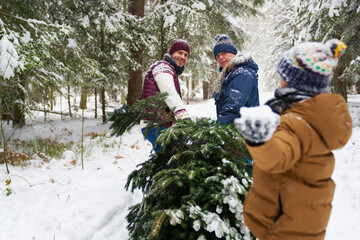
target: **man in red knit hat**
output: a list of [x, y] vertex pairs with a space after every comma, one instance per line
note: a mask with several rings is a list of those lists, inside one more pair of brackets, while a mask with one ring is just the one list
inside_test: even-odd
[[[142, 93], [140, 99], [144, 99], [154, 95], [159, 92], [168, 94], [164, 102], [168, 105], [169, 109], [174, 109], [174, 115], [177, 120], [186, 119], [190, 119], [190, 116], [186, 109], [182, 100], [178, 76], [182, 74], [184, 70], [186, 62], [187, 62], [190, 54], [190, 45], [186, 40], [180, 39], [174, 39], [171, 44], [169, 52], [165, 54], [163, 59], [154, 63], [146, 73]], [[143, 135], [154, 145], [154, 144], [159, 133], [156, 129], [152, 129], [150, 133], [147, 136]], [[146, 120], [142, 120], [140, 124], [142, 128], [142, 132], [144, 135]], [[154, 150], [156, 151], [161, 148], [157, 146]]]

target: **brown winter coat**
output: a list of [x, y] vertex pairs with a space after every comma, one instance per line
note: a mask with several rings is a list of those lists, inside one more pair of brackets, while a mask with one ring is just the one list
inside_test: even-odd
[[324, 239], [326, 227], [329, 219], [335, 186], [331, 178], [334, 168], [335, 159], [331, 151], [343, 147], [351, 136], [352, 124], [346, 103], [340, 95], [324, 93], [309, 99], [293, 103], [292, 108], [288, 109], [281, 114], [281, 121], [272, 138], [267, 142], [259, 146], [247, 146], [254, 160], [253, 173], [253, 184], [246, 198], [244, 206], [244, 213], [245, 223], [259, 240], [317, 240]]

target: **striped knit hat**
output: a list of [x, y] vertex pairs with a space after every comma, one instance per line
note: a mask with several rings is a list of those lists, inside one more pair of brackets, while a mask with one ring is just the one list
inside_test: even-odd
[[225, 34], [218, 34], [215, 38], [215, 45], [213, 49], [214, 57], [216, 59], [217, 54], [224, 52], [224, 53], [226, 52], [230, 53], [237, 54], [237, 50], [229, 36]]
[[341, 55], [345, 52], [346, 46], [344, 43], [336, 39], [330, 39], [325, 44], [317, 42], [306, 42], [293, 47], [284, 53], [277, 66], [277, 70], [281, 77], [288, 83], [290, 87], [316, 94], [327, 92], [330, 81], [333, 71], [336, 66]]

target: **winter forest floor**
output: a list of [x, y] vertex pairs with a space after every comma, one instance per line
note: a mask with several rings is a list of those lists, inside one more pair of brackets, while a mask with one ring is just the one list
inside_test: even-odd
[[[87, 111], [85, 124], [84, 159], [84, 169], [81, 168], [79, 145], [81, 137], [81, 119], [78, 117], [74, 119], [64, 118], [62, 121], [58, 115], [49, 115], [45, 123], [42, 113], [36, 113], [33, 120], [28, 119], [26, 126], [14, 132], [10, 125], [4, 125], [7, 134], [12, 134], [12, 139], [27, 140], [39, 136], [60, 142], [74, 141], [75, 145], [64, 153], [62, 157], [46, 161], [35, 155], [29, 166], [10, 166], [10, 175], [5, 174], [5, 164], [0, 165], [0, 204], [0, 239], [15, 240], [39, 240], [54, 239], [63, 240], [128, 239], [126, 216], [128, 207], [142, 200], [142, 195], [139, 191], [133, 193], [125, 191], [124, 187], [128, 174], [135, 169], [136, 165], [148, 159], [151, 148], [150, 144], [143, 139], [138, 125], [121, 137], [110, 137], [109, 124], [102, 124], [100, 119], [93, 119], [93, 112]], [[326, 240], [336, 240], [341, 239], [356, 240], [360, 234], [360, 194], [357, 190], [360, 186], [360, 125], [359, 121], [360, 111], [360, 95], [355, 95], [350, 97], [349, 103], [354, 121], [354, 132], [349, 142], [343, 149], [335, 151], [336, 163], [334, 178], [337, 186]], [[191, 104], [186, 107], [193, 116], [215, 118], [215, 107], [212, 99]], [[262, 103], [272, 95], [272, 93], [261, 93]], [[6, 196], [5, 188], [11, 188], [12, 192], [11, 196]], [[6, 180], [11, 180], [10, 185], [6, 186]]]

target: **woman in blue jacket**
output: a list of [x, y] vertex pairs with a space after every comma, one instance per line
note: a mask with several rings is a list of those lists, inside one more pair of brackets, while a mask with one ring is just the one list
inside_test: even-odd
[[254, 106], [259, 106], [258, 79], [257, 70], [258, 72], [258, 67], [251, 57], [246, 55], [238, 54], [237, 50], [228, 35], [220, 34], [215, 37], [216, 43], [213, 50], [214, 56], [220, 66], [220, 73], [218, 77], [213, 95], [215, 101], [217, 113], [217, 122], [224, 124], [233, 123], [234, 119], [239, 117], [239, 109], [243, 106], [249, 107]]

